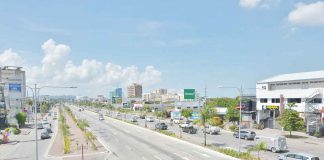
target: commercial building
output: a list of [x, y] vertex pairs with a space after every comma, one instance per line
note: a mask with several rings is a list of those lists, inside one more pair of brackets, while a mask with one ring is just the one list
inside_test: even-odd
[[115, 97], [122, 98], [123, 97], [122, 88], [116, 88], [115, 91]]
[[321, 119], [321, 112], [323, 104], [324, 77], [324, 71], [316, 71], [312, 72], [308, 72], [287, 74], [279, 75], [257, 82], [256, 86], [257, 110], [257, 115], [256, 122], [260, 123], [265, 125], [263, 126], [272, 128], [276, 126], [275, 118], [282, 114], [288, 103], [295, 103], [296, 107], [293, 107], [293, 109], [299, 112], [301, 117], [305, 119], [307, 126], [315, 123], [320, 123]]
[[23, 105], [25, 100], [26, 94], [26, 86], [25, 71], [22, 70], [22, 67], [8, 66], [6, 66], [0, 69], [0, 83], [4, 84], [4, 88], [3, 93], [4, 91], [5, 104], [7, 112], [7, 117], [8, 123], [16, 123], [16, 121], [15, 117], [16, 113], [23, 111]]
[[133, 83], [127, 87], [127, 91], [129, 99], [130, 98], [137, 98], [142, 97], [142, 85], [135, 83]]
[[1, 127], [4, 123], [5, 125], [6, 119], [6, 108], [5, 103], [4, 90], [4, 86], [0, 84], [0, 125]]

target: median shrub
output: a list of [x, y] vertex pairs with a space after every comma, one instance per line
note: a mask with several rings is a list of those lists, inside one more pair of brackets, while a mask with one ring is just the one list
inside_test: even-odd
[[164, 130], [159, 130], [159, 132], [168, 136], [175, 137], [177, 137], [175, 133], [170, 131]]
[[227, 148], [218, 148], [217, 151], [223, 153], [232, 157], [238, 158], [244, 160], [257, 160], [257, 158], [253, 156], [253, 155], [248, 152], [239, 152], [235, 150]]
[[70, 153], [71, 149], [70, 150], [71, 141], [69, 137], [68, 136], [64, 136], [64, 154], [66, 154]]
[[16, 135], [21, 133], [21, 130], [17, 128], [13, 128], [13, 133]]
[[89, 125], [88, 121], [82, 119], [77, 122], [77, 126], [83, 131], [85, 131], [85, 128], [88, 127], [89, 127]]
[[229, 127], [229, 130], [234, 132], [234, 131], [238, 129], [239, 128], [235, 125], [233, 125]]

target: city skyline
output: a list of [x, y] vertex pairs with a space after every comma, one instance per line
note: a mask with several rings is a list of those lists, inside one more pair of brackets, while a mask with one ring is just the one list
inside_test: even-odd
[[[237, 96], [237, 91], [217, 89], [219, 85], [254, 87], [257, 81], [279, 74], [323, 70], [324, 66], [321, 61], [324, 57], [322, 53], [324, 37], [323, 1], [289, 0], [285, 1], [275, 0], [239, 0], [237, 1], [208, 1], [201, 3], [193, 1], [180, 2], [145, 1], [139, 5], [135, 2], [124, 3], [113, 1], [84, 2], [70, 1], [63, 4], [54, 2], [44, 3], [36, 1], [26, 2], [0, 2], [0, 9], [4, 12], [0, 17], [2, 21], [0, 28], [0, 66], [11, 65], [22, 66], [26, 71], [27, 84], [78, 86], [79, 93], [89, 96], [95, 96], [101, 94], [107, 95], [110, 89], [121, 87], [125, 90], [127, 85], [134, 82], [142, 84], [144, 93], [156, 88], [169, 88], [174, 89], [195, 88], [201, 94], [206, 86], [208, 90], [208, 96], [212, 97]], [[72, 94], [73, 91], [60, 91], [44, 90], [42, 94]]]

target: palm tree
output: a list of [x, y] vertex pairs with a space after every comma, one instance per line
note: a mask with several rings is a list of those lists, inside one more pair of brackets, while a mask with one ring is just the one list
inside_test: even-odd
[[260, 151], [262, 150], [266, 150], [267, 148], [267, 144], [265, 142], [261, 142], [252, 147], [248, 149], [249, 153], [251, 151], [257, 151], [258, 155], [258, 160], [260, 160]]
[[204, 130], [204, 146], [206, 146], [207, 145], [206, 140], [206, 125], [210, 119], [217, 115], [217, 111], [216, 108], [209, 106], [204, 105], [204, 106], [205, 107], [201, 108], [200, 113], [200, 117], [196, 123], [201, 124], [199, 125], [203, 126]]

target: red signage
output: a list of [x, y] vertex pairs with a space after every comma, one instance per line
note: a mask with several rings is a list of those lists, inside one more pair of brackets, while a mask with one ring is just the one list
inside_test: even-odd
[[240, 105], [238, 105], [237, 104], [236, 109], [240, 109], [242, 107], [243, 110], [245, 107], [245, 105], [243, 103], [240, 108]]
[[322, 108], [322, 113], [324, 113], [324, 105]]

